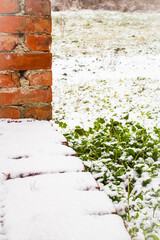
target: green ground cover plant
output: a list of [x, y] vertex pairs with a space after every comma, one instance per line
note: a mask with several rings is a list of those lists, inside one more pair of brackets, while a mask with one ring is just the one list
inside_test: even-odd
[[[112, 118], [109, 122], [104, 118], [99, 118], [94, 122], [94, 126], [86, 130], [78, 126], [71, 132], [65, 134], [65, 136], [69, 142], [71, 147], [76, 151], [78, 155], [84, 162], [86, 170], [91, 172], [102, 187], [110, 197], [117, 208], [119, 214], [123, 217], [132, 237], [136, 238], [137, 232], [141, 231], [144, 235], [146, 239], [159, 239], [158, 234], [160, 227], [158, 220], [160, 212], [160, 185], [159, 181], [160, 173], [160, 129], [154, 127], [154, 133], [150, 133], [138, 123], [127, 120], [128, 118], [128, 114], [123, 121], [116, 121]], [[60, 123], [61, 128], [66, 127], [66, 124]]]

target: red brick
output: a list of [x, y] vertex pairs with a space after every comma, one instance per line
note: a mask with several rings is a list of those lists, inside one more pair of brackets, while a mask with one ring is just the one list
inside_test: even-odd
[[0, 35], [0, 51], [10, 51], [14, 50], [18, 42], [18, 36], [14, 35]]
[[18, 13], [19, 11], [19, 7], [18, 0], [1, 0], [0, 3], [0, 13]]
[[32, 74], [32, 73], [27, 76], [27, 80], [29, 80], [29, 84], [30, 86], [34, 86], [38, 85], [39, 86], [52, 86], [52, 72], [50, 71], [46, 71], [48, 72], [41, 72], [34, 74]]
[[32, 118], [40, 120], [51, 120], [52, 118], [52, 107], [50, 104], [49, 106], [37, 107], [26, 107], [25, 110], [25, 118]]
[[47, 34], [51, 33], [51, 17], [43, 17], [25, 16], [0, 16], [0, 32], [3, 33], [47, 33]]
[[0, 70], [25, 70], [44, 69], [49, 69], [51, 68], [52, 60], [52, 54], [50, 53], [35, 54], [29, 53], [25, 53], [20, 55], [12, 53], [0, 53]]
[[18, 73], [16, 72], [12, 73], [2, 74], [0, 74], [0, 87], [18, 87], [20, 86], [19, 77]]
[[21, 117], [20, 112], [19, 110], [11, 107], [7, 108], [0, 108], [0, 118], [4, 118], [19, 119]]
[[27, 36], [26, 37], [26, 46], [30, 49], [28, 50], [35, 51], [49, 51], [51, 47], [51, 43], [52, 39], [50, 35], [29, 35]]
[[51, 4], [49, 0], [26, 0], [25, 10], [26, 14], [33, 15], [50, 15], [51, 9]]
[[0, 92], [0, 106], [20, 105], [27, 104], [45, 102], [47, 103], [52, 101], [52, 92], [51, 87], [47, 89], [37, 89], [23, 88], [15, 89], [17, 88], [4, 89], [1, 91]]

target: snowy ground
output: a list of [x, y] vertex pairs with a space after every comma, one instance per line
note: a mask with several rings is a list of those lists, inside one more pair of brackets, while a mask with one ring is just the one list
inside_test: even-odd
[[78, 125], [88, 128], [97, 117], [104, 116], [109, 119], [113, 117], [118, 119], [129, 112], [130, 120], [136, 120], [148, 127], [155, 125], [160, 125], [159, 119], [160, 115], [159, 107], [160, 95], [160, 14], [126, 13], [95, 11], [82, 11], [78, 12], [53, 13], [53, 113], [53, 117], [57, 122], [62, 121], [66, 123], [71, 129]]
[[[53, 17], [53, 116], [53, 120], [62, 126], [62, 122], [67, 124], [67, 128], [63, 129], [63, 132], [68, 132], [72, 130], [78, 125], [86, 129], [92, 125], [96, 118], [105, 117], [109, 120], [112, 118], [119, 121], [129, 114], [129, 120], [137, 121], [151, 132], [154, 126], [160, 127], [160, 42], [160, 13], [127, 13], [96, 11], [80, 11], [70, 12], [64, 12], [52, 13]], [[159, 222], [153, 211], [149, 212], [146, 204], [146, 208], [142, 209], [138, 218], [133, 224], [137, 226], [139, 231], [138, 236], [133, 239], [140, 240], [145, 239], [144, 234], [141, 228], [143, 219], [147, 215], [146, 228], [151, 225], [152, 220], [154, 221], [158, 234], [148, 238], [150, 240], [160, 239], [159, 226]], [[158, 192], [160, 188], [159, 184], [155, 186]], [[155, 180], [158, 183], [159, 174]], [[159, 202], [159, 197], [155, 200]], [[120, 202], [119, 207], [122, 207]], [[134, 215], [134, 212], [130, 215]]]

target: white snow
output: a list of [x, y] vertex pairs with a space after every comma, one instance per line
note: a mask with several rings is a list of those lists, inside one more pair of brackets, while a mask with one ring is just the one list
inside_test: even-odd
[[[160, 128], [160, 30], [160, 13], [126, 13], [102, 11], [85, 11], [52, 12], [53, 22], [53, 119], [56, 123], [66, 123], [67, 127], [61, 132], [71, 132], [76, 126], [80, 126], [86, 129], [93, 126], [93, 122], [100, 117], [104, 117], [109, 121], [112, 119], [122, 121], [125, 116], [129, 114], [129, 120], [138, 122], [152, 133], [155, 126]], [[127, 223], [130, 229], [136, 229], [137, 236], [135, 240], [143, 240], [148, 237], [146, 231], [144, 231], [146, 219], [150, 219], [152, 226], [160, 226], [158, 217], [152, 218], [159, 215], [159, 185], [157, 180], [150, 184], [149, 192], [158, 195], [156, 199], [157, 208], [153, 211], [153, 206], [150, 196], [144, 195], [142, 200], [129, 202], [139, 209], [139, 217], [134, 217], [135, 212], [130, 209], [131, 221]], [[117, 192], [113, 188], [111, 193], [109, 186], [103, 186], [103, 189], [111, 196], [116, 196]], [[116, 206], [117, 210], [121, 209], [123, 214], [125, 207], [123, 203], [124, 199]], [[142, 187], [142, 182], [140, 182], [135, 191], [139, 192]], [[159, 228], [155, 227], [157, 236], [160, 238]], [[103, 175], [103, 172], [93, 175]], [[151, 189], [155, 183], [155, 190]], [[151, 228], [153, 236], [155, 231]], [[141, 209], [141, 204], [145, 207]], [[97, 164], [97, 168], [101, 166]], [[158, 175], [156, 179], [160, 179]], [[93, 163], [87, 163], [88, 165]]]
[[61, 144], [67, 141], [58, 130], [49, 122], [42, 121], [22, 120], [15, 121], [5, 120], [0, 120], [0, 211], [0, 240], [59, 240], [95, 240], [99, 239], [118, 240], [120, 235], [122, 240], [129, 240], [130, 236], [125, 228], [121, 217], [115, 214], [116, 210], [112, 202], [106, 194], [98, 190], [99, 187], [90, 173], [84, 172], [84, 168], [82, 163], [78, 157], [70, 156], [76, 153], [67, 146]]
[[82, 171], [84, 168], [81, 162], [78, 158], [71, 156], [76, 153], [70, 148], [66, 146], [61, 144], [67, 140], [62, 135], [58, 133], [57, 128], [51, 126], [51, 124], [44, 121], [39, 122], [35, 121], [29, 122], [27, 120], [23, 120], [23, 123], [7, 123], [7, 121], [0, 121], [0, 145], [1, 149], [3, 149], [0, 153], [0, 161], [1, 171], [6, 175], [10, 174], [10, 177], [14, 178], [22, 174], [26, 176], [33, 173], [51, 173], [73, 171]]
[[[119, 119], [129, 113], [130, 120], [136, 121], [148, 128], [152, 128], [153, 125], [160, 126], [160, 115], [159, 108], [160, 96], [159, 92], [160, 88], [160, 54], [159, 56], [160, 38], [159, 26], [160, 20], [160, 14], [156, 13], [145, 14], [141, 13], [124, 13], [101, 11], [77, 11], [73, 12], [54, 12], [53, 14], [53, 119], [58, 122], [61, 121], [67, 123], [67, 131], [79, 125], [85, 128], [90, 127], [97, 117], [105, 117], [108, 119], [115, 118]], [[64, 29], [60, 26], [63, 20], [65, 23]], [[64, 32], [64, 36], [61, 36], [62, 32]]]

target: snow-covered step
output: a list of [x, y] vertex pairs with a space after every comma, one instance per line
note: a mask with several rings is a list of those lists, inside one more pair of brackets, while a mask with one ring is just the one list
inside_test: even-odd
[[[22, 140], [35, 142], [37, 139], [38, 143], [40, 141], [43, 143], [49, 144], [50, 147], [52, 143], [51, 141], [56, 142], [61, 142], [66, 141], [65, 137], [61, 134], [59, 134], [58, 130], [59, 129], [50, 122], [45, 121], [29, 120], [31, 119], [16, 120], [9, 120], [1, 119], [0, 122], [0, 134], [2, 138], [4, 134], [6, 137], [12, 136], [12, 139], [10, 139], [10, 142], [14, 142], [16, 140], [20, 139]], [[16, 134], [14, 134], [15, 132], [16, 130]], [[1, 138], [0, 141], [2, 143]], [[47, 138], [44, 137], [47, 136]]]
[[4, 150], [0, 152], [1, 156], [6, 157], [12, 158], [14, 159], [23, 156], [39, 156], [43, 157], [47, 152], [47, 155], [75, 155], [76, 153], [74, 150], [66, 146], [66, 140], [64, 136], [58, 132], [57, 128], [53, 126], [50, 122], [43, 121], [29, 120], [0, 120], [0, 147]]
[[68, 156], [61, 156], [53, 155], [55, 154], [48, 156], [46, 153], [46, 158], [43, 154], [41, 158], [38, 153], [38, 156], [34, 156], [34, 157], [31, 156], [26, 158], [24, 157], [20, 159], [6, 159], [2, 157], [0, 159], [0, 166], [1, 170], [8, 180], [9, 179], [19, 177], [24, 177], [37, 175], [41, 174], [54, 173], [75, 172], [80, 172], [84, 171], [84, 167], [80, 159], [76, 157]]
[[76, 154], [74, 150], [64, 145], [66, 142], [66, 140], [62, 134], [58, 132], [56, 128], [52, 126], [50, 122], [43, 121], [21, 120], [11, 121], [13, 120], [0, 120], [0, 162], [1, 170], [7, 178], [14, 178], [19, 176], [23, 177], [25, 176], [46, 173], [69, 172], [77, 172], [85, 170], [82, 163], [78, 158], [74, 157]]
[[[106, 194], [96, 189], [96, 183], [93, 179], [91, 175], [86, 175], [85, 173], [78, 174], [72, 174], [69, 173], [65, 174], [57, 174], [34, 176], [35, 177], [19, 178], [14, 180], [4, 181], [5, 190], [7, 193], [5, 202], [6, 206], [5, 208], [7, 211], [7, 206], [10, 206], [9, 211], [17, 205], [24, 205], [23, 200], [21, 204], [17, 202], [25, 198], [25, 204], [29, 205], [31, 200], [35, 200], [34, 204], [38, 203], [41, 207], [44, 204], [48, 206], [54, 205], [55, 206], [53, 211], [63, 214], [63, 213], [68, 212], [68, 214], [73, 212], [77, 214], [90, 215], [101, 215], [108, 214], [116, 212], [115, 208], [112, 202]], [[72, 181], [77, 181], [77, 184], [73, 184]], [[82, 179], [86, 180], [83, 183]]]
[[[54, 189], [57, 189], [57, 185], [58, 185], [58, 189], [64, 191], [64, 189], [71, 190], [84, 191], [95, 190], [99, 189], [99, 187], [97, 183], [91, 174], [92, 173], [86, 172], [70, 172], [72, 173], [54, 174], [46, 174], [40, 175], [41, 179], [40, 177], [41, 180], [37, 182], [37, 179], [39, 179], [39, 176], [27, 177], [26, 176], [24, 184], [29, 185], [35, 185], [35, 182], [38, 187], [38, 188], [42, 189], [46, 188], [46, 184], [47, 185], [47, 189], [51, 190], [49, 191], [54, 191]], [[3, 185], [7, 183], [8, 184], [12, 182], [12, 180], [6, 181], [5, 181], [1, 180], [3, 181]], [[16, 184], [16, 179], [14, 179], [14, 184]], [[0, 202], [1, 200], [1, 194], [0, 196]], [[5, 176], [4, 175], [4, 180], [5, 180]], [[18, 180], [17, 180], [19, 184], [20, 184]], [[21, 181], [22, 183], [24, 182], [22, 181]]]
[[[80, 179], [78, 184], [78, 176], [77, 179], [77, 186], [72, 184], [70, 173], [66, 174], [61, 174], [61, 181], [55, 179], [55, 175], [47, 175], [31, 177], [6, 181], [4, 185], [6, 193], [4, 201], [5, 201], [5, 212], [3, 226], [6, 233], [6, 238], [9, 240], [54, 240], [95, 240], [99, 239], [106, 240], [117, 240], [121, 239], [126, 240], [130, 239], [123, 222], [121, 218], [113, 213], [115, 209], [111, 201], [103, 192], [98, 191], [83, 191], [79, 189], [84, 188], [81, 177], [81, 174], [78, 174]], [[74, 181], [73, 173], [72, 175], [71, 173], [73, 181]], [[64, 184], [62, 188], [62, 179]]]

